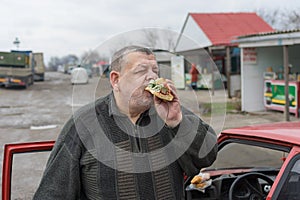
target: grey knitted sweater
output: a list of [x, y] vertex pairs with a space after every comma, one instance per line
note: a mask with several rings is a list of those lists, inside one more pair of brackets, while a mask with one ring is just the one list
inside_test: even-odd
[[183, 108], [184, 117], [180, 125], [175, 128], [170, 128], [164, 125], [163, 121], [158, 117], [154, 109], [150, 109], [142, 115], [136, 124], [132, 124], [127, 117], [117, 111], [112, 93], [78, 110], [65, 125], [54, 146], [39, 186], [34, 196], [33, 200], [56, 200], [69, 199], [94, 200], [103, 199], [107, 200], [116, 199], [184, 199], [184, 174], [191, 176], [197, 174], [201, 168], [208, 166], [215, 160], [217, 152], [216, 135], [210, 127], [187, 109]]

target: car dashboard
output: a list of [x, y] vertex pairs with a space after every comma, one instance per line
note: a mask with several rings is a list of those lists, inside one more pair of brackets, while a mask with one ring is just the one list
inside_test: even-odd
[[[255, 196], [260, 195], [266, 196], [269, 192], [273, 182], [278, 174], [278, 170], [273, 170], [271, 171], [254, 171], [243, 173], [236, 173], [224, 174], [216, 176], [211, 176], [212, 184], [205, 189], [205, 191], [193, 190], [186, 191], [186, 200], [222, 200], [245, 199], [255, 199]], [[185, 183], [189, 184], [191, 179], [188, 179]], [[265, 180], [271, 180], [268, 182]], [[229, 196], [231, 191], [231, 197]]]

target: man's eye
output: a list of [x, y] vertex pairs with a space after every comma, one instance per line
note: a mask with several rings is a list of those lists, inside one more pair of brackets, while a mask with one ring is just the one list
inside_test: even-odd
[[146, 73], [147, 70], [145, 69], [140, 69], [135, 72], [137, 73]]

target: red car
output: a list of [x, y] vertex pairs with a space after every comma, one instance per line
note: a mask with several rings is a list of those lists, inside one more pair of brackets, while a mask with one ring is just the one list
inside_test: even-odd
[[[300, 122], [283, 122], [269, 124], [248, 126], [244, 127], [225, 130], [218, 136], [219, 152], [218, 157], [214, 164], [202, 172], [210, 174], [210, 185], [201, 191], [195, 189], [186, 191], [186, 199], [227, 200], [243, 199], [260, 200], [264, 199], [271, 200], [281, 200], [300, 199]], [[54, 143], [52, 140], [48, 142], [29, 143], [17, 144], [9, 144], [5, 146], [3, 164], [2, 189], [2, 199], [6, 200], [10, 199], [11, 193], [11, 181], [12, 159], [14, 154], [19, 153], [42, 151], [46, 151], [51, 150]], [[187, 188], [190, 184], [191, 176], [186, 182]]]

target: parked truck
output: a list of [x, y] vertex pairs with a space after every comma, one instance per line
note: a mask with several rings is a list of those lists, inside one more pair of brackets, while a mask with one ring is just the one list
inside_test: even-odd
[[44, 62], [43, 53], [33, 53], [34, 67], [34, 81], [44, 81], [45, 71], [45, 66]]
[[22, 86], [26, 88], [30, 85], [34, 83], [34, 65], [33, 60], [32, 51], [12, 51], [10, 52], [0, 52], [0, 85], [4, 85], [5, 87], [16, 86]]

